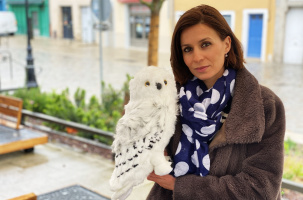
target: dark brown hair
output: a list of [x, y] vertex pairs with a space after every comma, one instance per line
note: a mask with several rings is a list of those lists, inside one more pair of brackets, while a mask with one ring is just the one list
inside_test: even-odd
[[183, 84], [187, 81], [193, 77], [193, 76], [189, 69], [184, 62], [183, 57], [181, 46], [181, 42], [180, 38], [183, 31], [187, 28], [200, 23], [208, 26], [215, 30], [218, 35], [222, 41], [229, 35], [231, 39], [231, 48], [229, 52], [224, 64], [225, 68], [232, 67], [230, 68], [239, 69], [244, 68], [243, 52], [240, 41], [236, 37], [232, 31], [228, 24], [224, 18], [217, 9], [207, 5], [201, 5], [191, 9], [187, 11], [181, 16], [176, 25], [174, 31], [172, 38], [171, 47], [171, 55], [170, 60], [173, 71], [175, 78], [178, 83]]

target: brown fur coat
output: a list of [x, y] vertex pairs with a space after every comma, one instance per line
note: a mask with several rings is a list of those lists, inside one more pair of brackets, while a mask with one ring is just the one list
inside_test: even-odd
[[[178, 200], [203, 199], [203, 200], [214, 199], [267, 199], [272, 200], [277, 199], [281, 199], [280, 193], [282, 176], [283, 170], [285, 122], [285, 116], [283, 104], [279, 98], [269, 89], [260, 85], [253, 75], [246, 69], [240, 69], [237, 73], [234, 95], [230, 112], [225, 122], [214, 138], [209, 147], [209, 152], [211, 163], [209, 175], [205, 177], [199, 177], [195, 175], [187, 175], [176, 178], [175, 187], [174, 192], [164, 189], [157, 184], [154, 185], [147, 199], [152, 200], [167, 200], [171, 199]], [[181, 124], [177, 122], [176, 132], [167, 149], [170, 155], [174, 155], [177, 148], [181, 133]]]

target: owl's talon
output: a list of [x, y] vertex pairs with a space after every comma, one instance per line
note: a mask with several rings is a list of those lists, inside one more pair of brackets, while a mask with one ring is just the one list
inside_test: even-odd
[[154, 170], [157, 175], [161, 176], [169, 174], [172, 170], [172, 166], [171, 168], [170, 164], [164, 163], [163, 164], [156, 166]]

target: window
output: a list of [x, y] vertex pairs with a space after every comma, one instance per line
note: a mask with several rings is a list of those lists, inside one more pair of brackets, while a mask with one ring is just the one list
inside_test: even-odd
[[235, 28], [235, 12], [233, 11], [221, 11], [221, 13], [229, 25], [232, 30], [233, 32]]

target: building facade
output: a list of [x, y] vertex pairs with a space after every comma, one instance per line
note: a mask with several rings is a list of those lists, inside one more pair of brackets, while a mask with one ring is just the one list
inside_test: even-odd
[[[223, 1], [218, 1], [204, 0], [203, 3], [214, 7], [220, 11], [227, 21], [231, 27], [237, 37], [241, 42], [243, 46], [244, 54], [245, 59], [251, 59], [263, 61], [272, 61], [273, 53], [273, 39], [275, 20], [274, 22], [275, 10], [275, 0], [266, 0], [244, 1], [239, 0]], [[175, 0], [174, 3], [176, 21], [184, 11], [189, 9], [202, 3], [201, 2], [191, 1]]]
[[[49, 13], [48, 0], [28, 0], [28, 11], [29, 17], [31, 21], [31, 25], [32, 31], [34, 36], [44, 36], [48, 37], [49, 35]], [[8, 10], [9, 10], [15, 13], [16, 18], [18, 26], [18, 30], [17, 34], [26, 34], [27, 32], [27, 28], [25, 8], [25, 1], [23, 0], [6, 0], [6, 2], [8, 6]]]
[[[165, 0], [162, 6], [160, 14], [159, 41], [159, 52], [169, 53], [171, 38], [175, 25], [180, 16], [187, 10], [202, 3], [210, 5], [218, 9], [225, 18], [238, 38], [242, 42], [244, 53], [244, 58], [249, 59], [259, 60], [263, 62], [279, 62], [303, 64], [303, 24], [299, 21], [303, 16], [303, 0], [266, 0], [244, 1], [240, 0], [220, 1], [215, 1], [207, 0], [203, 1]], [[63, 38], [83, 41], [85, 43], [98, 43], [99, 38], [98, 35], [99, 31], [94, 27], [98, 21], [96, 17], [93, 13], [91, 4], [93, 0], [29, 0], [30, 6], [30, 15], [32, 19], [34, 32], [36, 35], [49, 36], [55, 38]], [[102, 45], [118, 48], [138, 48], [147, 51], [148, 39], [150, 28], [150, 12], [148, 8], [140, 3], [139, 0], [108, 0], [111, 4], [111, 14], [106, 23], [110, 25], [109, 29], [102, 32]], [[9, 10], [15, 12], [18, 23], [18, 33], [25, 33], [25, 13], [23, 0], [6, 0]], [[0, 0], [3, 4], [5, 0]], [[152, 0], [144, 0], [149, 2]]]
[[4, 0], [0, 0], [0, 11], [5, 11], [6, 9], [6, 1]]
[[303, 64], [303, 25], [302, 21], [303, 17], [303, 0], [276, 0], [276, 14], [275, 19], [276, 23], [275, 30], [275, 37], [274, 45], [275, 43], [274, 54], [274, 61], [279, 63], [283, 63], [301, 65]]
[[[148, 36], [150, 29], [150, 12], [149, 8], [139, 3], [139, 0], [116, 0], [112, 1], [113, 5], [113, 33], [114, 41], [113, 46], [120, 48], [139, 48], [147, 50], [148, 40]], [[174, 24], [173, 17], [174, 10], [173, 9], [173, 0], [166, 0], [163, 4], [160, 12], [159, 43], [159, 52], [170, 52], [170, 42]], [[147, 2], [151, 1], [145, 0]]]
[[92, 14], [90, 7], [91, 0], [51, 0], [49, 5], [50, 13], [50, 17], [51, 25], [50, 23], [51, 31], [51, 37], [56, 38], [62, 38], [80, 40], [91, 43], [95, 41], [95, 37], [93, 27], [94, 20]]

